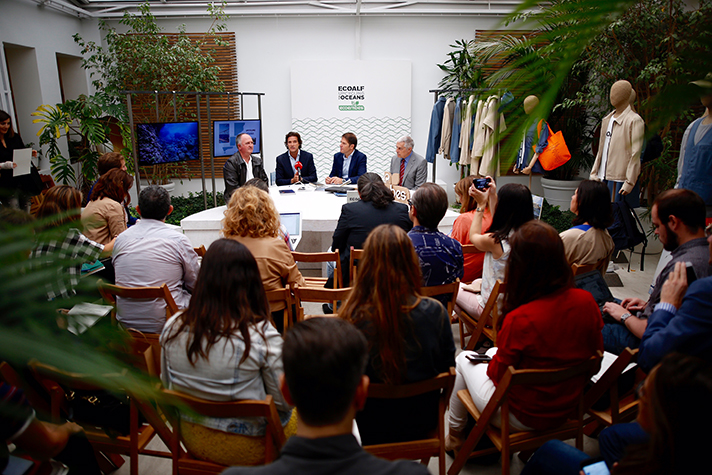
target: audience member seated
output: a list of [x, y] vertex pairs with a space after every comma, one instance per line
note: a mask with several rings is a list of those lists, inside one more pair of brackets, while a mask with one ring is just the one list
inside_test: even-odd
[[606, 185], [600, 182], [589, 180], [583, 180], [571, 198], [570, 209], [576, 216], [573, 221], [573, 227], [561, 233], [560, 236], [563, 241], [567, 260], [571, 264], [586, 265], [595, 264], [602, 259], [607, 258], [611, 255], [615, 247], [614, 243], [607, 230], [613, 221], [610, 194]]
[[638, 298], [625, 298], [620, 305], [612, 302], [604, 304], [603, 311], [616, 320], [616, 323], [606, 323], [603, 330], [604, 344], [606, 351], [619, 355], [626, 347], [637, 348], [648, 324], [648, 319], [659, 301], [663, 284], [678, 262], [691, 263], [697, 278], [701, 279], [712, 274], [712, 267], [709, 263], [709, 252], [704, 230], [706, 208], [703, 200], [693, 191], [682, 189], [673, 189], [661, 193], [653, 204], [651, 215], [655, 233], [659, 238], [665, 249], [672, 253], [672, 259], [663, 269], [658, 276], [647, 303]]
[[[208, 400], [225, 401], [245, 399], [264, 400], [268, 394], [273, 397], [287, 435], [294, 434], [297, 423], [290, 406], [281, 394], [279, 386], [283, 371], [281, 356], [282, 352], [282, 338], [270, 323], [269, 307], [257, 263], [245, 246], [233, 240], [221, 239], [211, 245], [203, 259], [193, 296], [187, 309], [178, 313], [168, 321], [161, 337], [162, 353], [162, 365], [161, 376], [166, 387]], [[264, 439], [255, 437], [264, 435], [266, 421], [207, 417], [196, 418], [183, 414], [181, 423], [184, 442], [190, 453], [199, 458], [226, 465], [255, 465], [264, 460]]]
[[[641, 341], [638, 364], [646, 372], [655, 365], [669, 352], [679, 352], [700, 357], [712, 364], [712, 277], [706, 277], [688, 284], [685, 264], [678, 262], [662, 288], [660, 303], [656, 305]], [[712, 264], [712, 234], [707, 239], [710, 249], [710, 264]]]
[[[461, 205], [460, 214], [454, 221], [451, 233], [451, 237], [463, 245], [471, 244], [470, 239], [470, 229], [476, 212], [477, 204], [476, 200], [469, 195], [468, 191], [476, 177], [471, 175], [460, 180], [455, 186], [455, 193], [458, 201]], [[482, 270], [484, 258], [484, 252], [477, 252], [464, 254], [464, 274], [461, 280], [464, 282], [470, 282], [482, 277]], [[489, 228], [492, 222], [492, 218], [491, 209], [486, 205], [482, 220], [482, 231], [486, 232]]]
[[[392, 384], [412, 383], [432, 378], [454, 366], [455, 349], [449, 317], [441, 304], [435, 300], [420, 295], [421, 274], [414, 248], [410, 240], [401, 228], [392, 224], [379, 226], [371, 232], [366, 242], [351, 296], [340, 311], [340, 317], [352, 322], [363, 332], [369, 343], [369, 362], [366, 372], [372, 382]], [[404, 441], [425, 438], [437, 425], [438, 393], [431, 393], [405, 400], [369, 400], [365, 408], [356, 418], [364, 445]]]
[[[127, 168], [125, 158], [121, 153], [115, 152], [108, 152], [101, 155], [97, 161], [97, 169], [99, 177], [104, 175], [113, 169], [119, 169], [127, 172]], [[87, 195], [85, 204], [91, 201], [93, 191], [98, 179], [92, 185]]]
[[[414, 226], [408, 234], [415, 248], [421, 269], [423, 286], [434, 286], [451, 283], [458, 279], [463, 279], [463, 256], [461, 244], [453, 238], [449, 237], [438, 231], [438, 226], [448, 208], [448, 201], [447, 194], [443, 188], [433, 183], [424, 183], [411, 197], [411, 205], [409, 214]], [[449, 300], [449, 296], [443, 296], [437, 299], [446, 307]]]
[[67, 185], [59, 185], [49, 189], [37, 213], [37, 217], [47, 227], [39, 237], [39, 244], [32, 254], [36, 267], [61, 265], [62, 269], [55, 280], [45, 283], [49, 300], [57, 298], [67, 298], [76, 294], [75, 289], [79, 283], [82, 263], [93, 263], [100, 257], [106, 257], [111, 254], [115, 240], [111, 240], [108, 244], [104, 245], [93, 241], [85, 236], [74, 226], [79, 224], [82, 198], [81, 192], [75, 188]]
[[[104, 175], [113, 169], [120, 169], [127, 172], [127, 168], [125, 158], [121, 153], [115, 152], [109, 152], [102, 155], [97, 162], [97, 168], [99, 176], [100, 177]], [[122, 203], [128, 219], [126, 224], [130, 227], [136, 223], [137, 219], [130, 215], [127, 202]], [[90, 189], [84, 205], [91, 201], [91, 197], [96, 184], [96, 180]]]
[[[464, 442], [468, 411], [457, 396], [457, 390], [468, 389], [478, 410], [483, 411], [508, 367], [512, 366], [516, 369], [550, 369], [578, 365], [604, 349], [601, 334], [602, 322], [598, 306], [589, 292], [574, 288], [572, 271], [565, 257], [563, 243], [553, 227], [540, 221], [532, 220], [522, 225], [511, 237], [511, 249], [506, 271], [507, 288], [498, 339], [498, 346], [487, 351], [492, 358], [488, 365], [475, 365], [466, 358], [474, 352], [464, 351], [457, 358], [455, 387], [450, 400], [449, 425], [450, 430], [446, 443], [446, 450], [458, 449]], [[517, 431], [550, 429], [562, 424], [577, 404], [577, 400], [587, 381], [586, 376], [578, 380], [569, 380], [555, 385], [514, 387], [509, 394], [509, 419], [511, 427]], [[494, 421], [501, 420], [498, 414]]]
[[129, 190], [133, 184], [133, 178], [121, 169], [112, 169], [100, 178], [93, 189], [92, 199], [81, 214], [85, 235], [89, 238], [101, 244], [106, 244], [127, 229], [127, 217], [122, 204], [128, 197]]
[[[351, 285], [349, 277], [350, 248], [361, 249], [370, 232], [377, 226], [390, 223], [398, 225], [407, 232], [411, 229], [413, 225], [408, 215], [408, 207], [404, 204], [395, 202], [392, 192], [386, 187], [381, 178], [375, 173], [369, 172], [364, 174], [358, 179], [357, 188], [361, 200], [343, 205], [336, 229], [333, 234], [332, 249], [340, 251], [343, 278], [342, 282], [344, 287]], [[324, 287], [333, 288], [333, 282], [330, 278]]]
[[[165, 225], [165, 219], [173, 210], [169, 193], [166, 189], [155, 184], [141, 190], [137, 210], [141, 217], [138, 223], [119, 235], [114, 246], [112, 259], [117, 285], [129, 287], [153, 287], [167, 284], [175, 302], [179, 308], [186, 308], [190, 302], [192, 290], [195, 284], [199, 270], [198, 257], [188, 239], [184, 234]], [[149, 301], [117, 298], [117, 319], [124, 327], [150, 333], [161, 333], [166, 320], [165, 301], [160, 299]]]
[[283, 350], [284, 376], [281, 380], [281, 386], [285, 399], [296, 406], [298, 419], [297, 434], [289, 439], [283, 448], [279, 459], [270, 465], [252, 468], [233, 467], [224, 471], [224, 475], [326, 475], [330, 474], [353, 475], [397, 475], [404, 474], [425, 475], [429, 473], [425, 466], [409, 461], [392, 462], [377, 458], [364, 451], [352, 433], [353, 420], [356, 414], [365, 404], [368, 391], [369, 379], [364, 373], [368, 356], [368, 348], [364, 337], [349, 323], [337, 318], [315, 317], [297, 324], [286, 334]]
[[[225, 217], [223, 221], [223, 236], [233, 239], [245, 245], [256, 259], [263, 285], [266, 291], [282, 288], [289, 284], [306, 285], [289, 249], [279, 234], [279, 215], [270, 196], [266, 193], [253, 186], [246, 187], [242, 186], [233, 193], [225, 213]], [[271, 305], [272, 316], [277, 329], [281, 333], [283, 329], [283, 314], [285, 307], [284, 302], [276, 302]]]
[[[262, 180], [257, 178], [252, 179], [247, 181], [244, 186], [253, 186], [269, 194], [269, 187], [266, 182]], [[290, 251], [294, 250], [292, 246], [287, 228], [280, 221], [280, 225], [279, 229], [280, 235], [287, 245], [289, 247]]]
[[82, 427], [72, 421], [59, 425], [40, 421], [35, 416], [35, 412], [25, 397], [22, 390], [0, 381], [0, 433], [4, 442], [0, 444], [0, 473], [9, 473], [4, 471], [8, 463], [8, 443], [13, 443], [18, 450], [40, 460], [56, 459], [69, 467], [69, 475], [100, 475], [100, 471], [91, 445], [84, 435]]
[[[478, 249], [485, 252], [483, 271], [480, 287], [480, 292], [476, 294], [478, 280], [471, 285], [465, 283], [461, 284], [457, 297], [455, 310], [458, 315], [461, 309], [474, 318], [479, 318], [497, 280], [505, 280], [505, 268], [510, 249], [509, 238], [519, 227], [528, 221], [533, 219], [533, 205], [531, 193], [528, 188], [523, 185], [510, 183], [505, 185], [497, 193], [495, 184], [493, 180], [485, 192], [476, 189], [473, 184], [469, 190], [470, 195], [477, 204], [470, 231], [470, 241]], [[483, 215], [488, 204], [490, 209], [494, 210], [492, 223], [487, 234], [482, 234]]]
[[[640, 390], [640, 409], [636, 423], [614, 425], [602, 432], [599, 441], [601, 452], [612, 474], [684, 474], [703, 473], [708, 465], [709, 439], [699, 432], [712, 423], [712, 411], [709, 402], [712, 397], [712, 368], [709, 363], [695, 357], [673, 353], [665, 357], [659, 365], [655, 367]], [[579, 475], [581, 463], [589, 459], [588, 455], [560, 441], [549, 441], [537, 451], [521, 473], [525, 475]], [[615, 447], [613, 451], [606, 445], [611, 441], [604, 434], [624, 426], [636, 426], [644, 436], [633, 445]]]

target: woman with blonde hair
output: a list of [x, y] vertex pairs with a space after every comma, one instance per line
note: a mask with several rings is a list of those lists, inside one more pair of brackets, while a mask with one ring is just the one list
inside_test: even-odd
[[[369, 362], [366, 372], [372, 382], [394, 384], [410, 383], [428, 379], [448, 370], [454, 363], [455, 348], [449, 318], [445, 309], [439, 302], [421, 295], [421, 273], [418, 258], [412, 243], [405, 231], [392, 223], [375, 227], [365, 242], [364, 253], [360, 260], [352, 294], [338, 315], [355, 324], [365, 335], [369, 343]], [[437, 410], [426, 410], [437, 405], [438, 394], [426, 394], [406, 400], [370, 400], [356, 418], [364, 445], [420, 439], [437, 425]]]
[[[223, 236], [235, 240], [246, 246], [256, 259], [264, 287], [266, 291], [282, 288], [289, 284], [305, 285], [305, 282], [286, 243], [279, 236], [279, 215], [270, 196], [266, 193], [253, 186], [243, 186], [233, 192], [223, 219]], [[272, 317], [277, 330], [283, 332], [283, 315], [285, 307], [284, 301], [271, 304]]]

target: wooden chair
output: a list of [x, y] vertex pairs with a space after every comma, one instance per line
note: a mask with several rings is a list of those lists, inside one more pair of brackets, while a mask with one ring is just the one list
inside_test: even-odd
[[[440, 395], [438, 407], [438, 425], [429, 438], [421, 440], [365, 446], [365, 450], [378, 457], [390, 460], [405, 459], [421, 459], [422, 464], [427, 465], [431, 457], [439, 457], [439, 475], [445, 475], [445, 426], [444, 419], [456, 378], [455, 368], [451, 367], [448, 372], [440, 374], [434, 378], [415, 383], [399, 385], [377, 384], [369, 384], [368, 398], [387, 399], [398, 399], [407, 398], [435, 391], [440, 391]], [[418, 417], [417, 413], [412, 417]]]
[[483, 252], [476, 248], [474, 244], [463, 244], [462, 247], [463, 254], [474, 253], [479, 253]]
[[[325, 303], [342, 301], [342, 303], [346, 301], [350, 295], [352, 287], [333, 289], [294, 286], [293, 290], [295, 298], [297, 311], [297, 321], [302, 321], [306, 318], [317, 316], [325, 316], [323, 315], [306, 315], [303, 307], [302, 302], [314, 302]], [[335, 302], [334, 312], [331, 316], [338, 316], [338, 309]]]
[[[638, 406], [638, 400], [635, 394], [635, 385], [623, 395], [619, 394], [618, 380], [631, 363], [637, 363], [638, 349], [625, 348], [612, 364], [593, 385], [586, 394], [585, 404], [588, 409], [586, 413], [590, 416], [584, 423], [595, 422], [607, 426], [623, 422], [630, 422], [637, 416]], [[592, 407], [607, 391], [610, 396], [610, 406], [602, 410], [597, 410]]]
[[361, 249], [355, 249], [351, 245], [350, 252], [350, 260], [349, 271], [350, 285], [353, 286], [356, 277], [356, 273], [357, 261], [362, 258], [363, 250]]
[[[276, 459], [286, 439], [277, 410], [271, 395], [267, 395], [266, 400], [210, 401], [175, 391], [164, 389], [165, 403], [177, 408], [186, 407], [199, 414], [210, 417], [231, 418], [262, 417], [267, 421], [265, 440], [265, 463], [269, 463]], [[173, 454], [173, 475], [184, 474], [190, 475], [220, 473], [227, 467], [215, 463], [197, 459], [181, 449], [181, 424], [176, 411], [166, 408], [165, 412], [170, 415], [171, 424], [174, 429], [169, 446]]]
[[293, 302], [291, 290], [288, 286], [284, 288], [266, 291], [268, 302], [271, 304], [275, 302], [283, 302], [286, 306], [284, 311], [283, 324], [283, 332], [290, 328], [294, 321]]
[[452, 317], [457, 296], [459, 289], [460, 280], [456, 278], [456, 281], [451, 283], [434, 286], [421, 287], [421, 294], [428, 297], [437, 297], [446, 294], [451, 294], [446, 308], [449, 317]]
[[[336, 262], [333, 281], [333, 288], [336, 289], [341, 287], [342, 274], [340, 256], [339, 249], [333, 252], [308, 253], [292, 251], [292, 254], [295, 262], [308, 262], [313, 263]], [[324, 287], [328, 279], [325, 277], [304, 277], [307, 286], [312, 287]]]
[[608, 265], [609, 260], [609, 256], [606, 256], [595, 263], [586, 265], [572, 264], [571, 266], [574, 277], [594, 270], [598, 270], [602, 275], [605, 275]]
[[[586, 410], [583, 386], [579, 397], [578, 406], [567, 422], [559, 427], [549, 430], [516, 432], [512, 433], [509, 421], [509, 406], [508, 395], [511, 388], [520, 385], [530, 385], [539, 386], [555, 384], [582, 376], [589, 378], [597, 372], [603, 355], [599, 354], [575, 366], [563, 368], [544, 370], [538, 369], [516, 370], [510, 365], [498, 384], [497, 388], [482, 412], [477, 409], [467, 389], [458, 391], [457, 395], [474, 419], [476, 423], [454, 460], [447, 475], [457, 475], [468, 459], [492, 453], [501, 452], [503, 475], [509, 475], [510, 455], [515, 452], [537, 448], [547, 441], [554, 439], [564, 440], [576, 437], [576, 448], [583, 449], [583, 423]], [[478, 443], [486, 434], [495, 446], [473, 452]], [[500, 428], [492, 425], [498, 409], [501, 413]]]
[[116, 297], [131, 299], [163, 299], [166, 303], [166, 317], [167, 319], [176, 313], [179, 309], [172, 296], [170, 291], [165, 283], [157, 287], [130, 287], [108, 284], [100, 280], [98, 283], [99, 291], [103, 298], [115, 308], [112, 314], [112, 320], [115, 320], [116, 304]]
[[[496, 347], [497, 333], [497, 327], [499, 316], [499, 311], [497, 301], [500, 294], [504, 294], [506, 290], [506, 284], [499, 280], [497, 280], [491, 292], [488, 300], [478, 320], [475, 319], [462, 309], [459, 321], [461, 349], [475, 350], [477, 344], [482, 336], [487, 337]], [[466, 345], [465, 343], [465, 337], [470, 337]], [[468, 327], [474, 329], [468, 332]]]
[[[151, 450], [146, 448], [155, 435], [160, 434], [166, 444], [170, 442], [168, 435], [170, 432], [149, 403], [144, 402], [129, 394], [130, 408], [130, 432], [128, 436], [109, 437], [102, 429], [82, 422], [87, 437], [95, 450], [107, 453], [128, 455], [130, 459], [130, 475], [138, 475], [138, 455], [147, 455], [168, 458], [172, 457], [170, 452]], [[36, 360], [31, 360], [29, 365], [39, 383], [46, 389], [50, 396], [51, 404], [51, 414], [54, 423], [62, 423], [62, 414], [66, 412], [66, 400], [64, 387], [74, 391], [89, 390], [94, 391], [104, 389], [95, 382], [93, 377], [88, 375], [66, 372], [52, 366], [41, 363]], [[149, 424], [139, 425], [139, 411], [143, 414]], [[150, 347], [145, 358], [147, 362], [153, 358]], [[107, 375], [104, 377], [125, 377], [125, 372], [117, 375]]]
[[205, 245], [201, 245], [201, 246], [193, 248], [197, 255], [202, 258], [205, 254], [207, 251], [205, 247]]

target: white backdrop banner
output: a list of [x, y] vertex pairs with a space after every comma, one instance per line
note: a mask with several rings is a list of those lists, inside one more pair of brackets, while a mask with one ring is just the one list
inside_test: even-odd
[[391, 159], [395, 154], [395, 142], [400, 136], [411, 134], [411, 61], [302, 61], [291, 65], [291, 84], [292, 128], [301, 134], [303, 141], [303, 149], [314, 154], [318, 177], [322, 181], [329, 173], [343, 133], [354, 132], [359, 140], [356, 148], [368, 156], [368, 170], [382, 175], [389, 168]]

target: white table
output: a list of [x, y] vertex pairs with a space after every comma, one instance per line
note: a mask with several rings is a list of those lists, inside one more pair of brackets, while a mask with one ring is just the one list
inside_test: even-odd
[[[302, 217], [302, 238], [297, 249], [302, 252], [319, 252], [324, 251], [330, 247], [333, 233], [336, 227], [341, 212], [341, 208], [346, 202], [346, 197], [339, 197], [327, 192], [316, 190], [312, 186], [300, 187], [288, 186], [280, 187], [272, 186], [270, 190], [270, 195], [274, 201], [276, 208], [280, 213], [293, 212], [300, 212]], [[203, 244], [207, 248], [214, 241], [220, 238], [221, 224], [226, 206], [222, 206], [203, 211], [187, 217], [181, 221], [181, 228], [195, 248]], [[458, 214], [449, 209], [440, 224], [439, 229], [445, 233], [449, 233], [453, 223]], [[294, 189], [295, 193], [281, 194], [280, 189]]]

